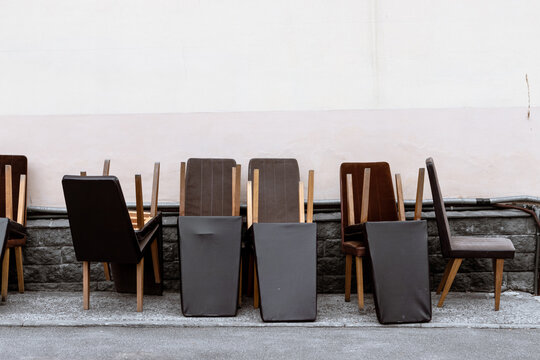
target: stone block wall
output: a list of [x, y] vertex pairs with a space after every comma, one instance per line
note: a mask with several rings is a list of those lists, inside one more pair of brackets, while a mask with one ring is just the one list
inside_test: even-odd
[[[28, 225], [28, 245], [23, 249], [25, 286], [27, 290], [45, 290], [70, 291], [82, 289], [82, 275], [81, 264], [76, 261], [67, 220], [29, 220]], [[489, 211], [448, 212], [450, 224], [453, 235], [495, 236], [506, 236], [512, 240], [516, 249], [515, 259], [505, 261], [503, 289], [533, 292], [537, 231], [535, 223], [528, 214], [512, 210]], [[340, 250], [340, 213], [321, 213], [314, 216], [317, 223], [318, 280], [318, 292], [323, 293], [344, 293], [345, 259]], [[465, 259], [451, 289], [455, 291], [493, 291], [493, 276], [491, 259]], [[164, 217], [164, 285], [167, 290], [179, 291], [179, 272], [176, 217]], [[428, 222], [429, 257], [431, 285], [433, 289], [438, 285], [445, 267], [445, 261], [441, 256], [436, 224], [433, 213], [427, 212], [422, 215]], [[104, 280], [102, 264], [94, 263], [91, 267], [91, 289], [96, 290], [113, 290], [113, 283]], [[12, 260], [10, 275], [10, 290], [16, 290], [17, 284], [14, 260]], [[365, 261], [365, 279], [366, 291], [370, 292], [370, 273]], [[354, 266], [353, 268], [353, 293], [355, 290]]]

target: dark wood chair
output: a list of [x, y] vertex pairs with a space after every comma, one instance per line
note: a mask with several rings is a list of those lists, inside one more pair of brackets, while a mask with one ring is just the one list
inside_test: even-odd
[[[9, 272], [9, 266], [11, 249], [14, 248], [15, 254], [16, 266], [19, 292], [24, 294], [24, 283], [23, 264], [22, 247], [26, 245], [27, 238], [26, 233], [26, 204], [27, 182], [27, 157], [18, 155], [0, 155], [0, 202], [4, 203], [0, 207], [0, 216], [8, 218], [10, 222], [8, 237], [6, 245], [6, 249], [2, 265], [2, 282], [1, 295], [2, 301], [6, 300], [7, 296]], [[16, 211], [16, 218], [14, 212], [14, 211]]]
[[[118, 179], [113, 176], [73, 176], [65, 175], [62, 182], [74, 248], [77, 260], [83, 262], [83, 306], [85, 310], [89, 308], [89, 300], [90, 262], [102, 262], [124, 264], [136, 264], [136, 277], [137, 311], [142, 311], [143, 307], [144, 279], [144, 256], [151, 252], [152, 243], [162, 234], [162, 218], [158, 211], [154, 217], [145, 218], [143, 210], [141, 175], [135, 175], [137, 207], [137, 229], [133, 225]], [[155, 263], [156, 257], [151, 257], [154, 261], [154, 269], [159, 269], [159, 264]], [[159, 272], [155, 277], [155, 281], [159, 281]]]
[[503, 274], [504, 260], [513, 258], [515, 253], [515, 249], [512, 243], [509, 239], [500, 237], [492, 238], [476, 237], [452, 236], [450, 230], [443, 199], [438, 180], [437, 172], [432, 158], [427, 158], [426, 162], [433, 200], [442, 255], [445, 258], [449, 259], [444, 272], [443, 277], [437, 289], [437, 294], [442, 294], [438, 303], [438, 307], [442, 307], [445, 299], [450, 289], [459, 268], [464, 258], [492, 258], [493, 266], [495, 281], [495, 310], [499, 311]]
[[[341, 217], [342, 251], [346, 256], [345, 283], [345, 301], [350, 301], [352, 270], [352, 259], [355, 258], [358, 299], [358, 305], [361, 310], [364, 306], [363, 265], [363, 258], [367, 253], [363, 224], [367, 222], [390, 221], [405, 221], [405, 215], [401, 178], [400, 174], [396, 174], [396, 190], [398, 197], [398, 202], [396, 203], [389, 164], [385, 162], [350, 162], [341, 164], [340, 171]], [[424, 169], [420, 169], [419, 173], [415, 214], [415, 220], [420, 220], [423, 190]]]
[[298, 164], [295, 159], [251, 159], [248, 168], [247, 207], [247, 223], [249, 236], [253, 239], [255, 257], [254, 266], [254, 307], [258, 308], [261, 301], [261, 315], [264, 321], [314, 321], [316, 316], [316, 227], [313, 223], [313, 202], [314, 174], [313, 170], [309, 170], [308, 185], [307, 215], [305, 209], [304, 184], [300, 179]]
[[235, 316], [237, 311], [237, 305], [241, 304], [241, 289], [240, 284], [242, 221], [240, 214], [240, 193], [241, 167], [232, 159], [201, 159], [191, 158], [186, 164], [181, 162], [180, 216], [178, 220], [182, 311], [185, 316]]

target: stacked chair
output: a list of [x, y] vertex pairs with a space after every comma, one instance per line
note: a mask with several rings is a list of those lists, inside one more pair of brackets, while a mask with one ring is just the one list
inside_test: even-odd
[[503, 274], [504, 260], [513, 258], [515, 253], [515, 249], [511, 241], [507, 238], [463, 237], [452, 236], [450, 230], [442, 195], [434, 162], [432, 158], [427, 158], [426, 162], [433, 200], [441, 249], [443, 257], [449, 259], [444, 272], [443, 277], [437, 289], [437, 294], [442, 294], [438, 303], [438, 307], [442, 307], [459, 268], [464, 258], [491, 258], [493, 262], [495, 295], [495, 310], [499, 311]]
[[[159, 226], [154, 238], [150, 245], [150, 252], [145, 253], [145, 262], [153, 265], [144, 267], [144, 294], [151, 295], [162, 295], [163, 291], [163, 283], [161, 279], [163, 272], [163, 244], [162, 217], [158, 210], [160, 163], [156, 162], [154, 166], [152, 186], [151, 199], [149, 211], [144, 211], [143, 206], [142, 185], [138, 174], [135, 179], [136, 189], [136, 210], [130, 210], [129, 215], [134, 229], [139, 230], [146, 226], [147, 223], [159, 220]], [[132, 264], [128, 264], [117, 262], [111, 262], [112, 276], [116, 291], [120, 293], [137, 293], [137, 288], [134, 280], [136, 273], [136, 268]]]
[[20, 293], [24, 293], [24, 284], [23, 265], [22, 248], [26, 243], [27, 238], [26, 233], [26, 202], [27, 180], [27, 159], [25, 156], [13, 155], [0, 155], [0, 188], [0, 201], [4, 203], [0, 207], [0, 216], [5, 217], [8, 221], [5, 235], [8, 237], [3, 245], [6, 249], [3, 257], [2, 266], [1, 298], [4, 302], [7, 297], [9, 272], [10, 256], [12, 247], [15, 252], [16, 267], [18, 283], [18, 289]]
[[313, 222], [313, 194], [314, 174], [311, 170], [309, 174], [307, 216], [304, 210], [304, 185], [300, 180], [298, 164], [295, 159], [252, 159], [249, 163], [249, 178], [247, 192], [247, 217], [248, 235], [253, 241], [255, 256], [254, 304], [257, 308], [260, 295], [260, 310], [263, 321], [315, 321], [317, 312], [316, 283], [317, 254], [316, 249], [316, 226]]
[[[156, 164], [157, 173], [154, 177], [153, 197], [150, 214], [145, 214], [143, 207], [141, 175], [135, 175], [136, 195], [136, 225], [128, 210], [119, 181], [115, 176], [64, 176], [62, 182], [74, 248], [77, 260], [83, 262], [83, 309], [89, 309], [90, 299], [90, 262], [112, 263], [113, 277], [117, 289], [137, 293], [137, 311], [143, 311], [143, 296], [147, 282], [156, 283], [161, 287], [162, 260], [162, 216], [157, 211], [157, 183], [159, 179], [159, 165]], [[145, 261], [154, 263], [152, 267], [144, 266]]]
[[419, 173], [414, 221], [405, 221], [405, 215], [400, 174], [396, 174], [396, 191], [399, 199], [396, 205], [389, 164], [382, 162], [375, 163], [342, 163], [340, 170], [342, 221], [342, 250], [346, 256], [346, 277], [345, 300], [350, 302], [350, 295], [352, 264], [352, 257], [355, 256], [359, 308], [364, 308], [363, 289], [363, 257], [369, 256], [373, 281], [374, 297], [378, 320], [383, 324], [396, 323], [425, 322], [431, 320], [431, 299], [429, 283], [429, 272], [426, 221], [420, 221], [423, 190], [424, 169], [420, 169]]
[[188, 160], [186, 169], [185, 163], [181, 163], [181, 183], [180, 216], [178, 222], [182, 313], [186, 316], [236, 316], [240, 293], [240, 260], [242, 232], [242, 218], [240, 214], [240, 200], [241, 166], [231, 159], [192, 159]]

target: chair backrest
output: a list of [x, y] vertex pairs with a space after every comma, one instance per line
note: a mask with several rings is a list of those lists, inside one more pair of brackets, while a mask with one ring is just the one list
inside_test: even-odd
[[442, 194], [439, 185], [437, 173], [434, 162], [432, 158], [426, 159], [426, 164], [432, 195], [435, 212], [438, 231], [440, 240], [441, 250], [444, 257], [450, 257], [450, 229], [445, 208]]
[[232, 213], [232, 168], [236, 166], [235, 160], [229, 159], [206, 159], [192, 158], [187, 161], [186, 173], [185, 216], [230, 216]]
[[298, 163], [296, 159], [258, 159], [250, 159], [248, 173], [248, 180], [253, 181], [253, 173], [255, 169], [259, 169], [259, 195], [258, 222], [263, 223], [292, 223], [300, 221], [299, 210], [299, 183], [300, 179]]
[[[17, 155], [0, 155], [0, 217], [5, 217], [6, 202], [5, 196], [6, 192], [5, 185], [5, 165], [11, 165], [12, 169], [12, 183], [13, 205], [14, 217], [16, 216], [18, 208], [20, 177], [22, 174], [27, 175], [27, 159], [25, 156]], [[24, 207], [23, 225], [26, 225], [26, 203]], [[14, 218], [13, 220], [18, 220]]]
[[114, 176], [73, 176], [65, 175], [62, 182], [74, 248], [77, 260], [82, 261], [103, 261], [121, 263], [137, 263], [142, 255], [140, 249], [139, 244], [132, 225], [126, 204], [118, 179]]
[[342, 233], [343, 235], [343, 228], [348, 225], [348, 216], [347, 187], [346, 182], [347, 174], [352, 174], [355, 223], [360, 223], [362, 199], [362, 190], [364, 175], [364, 171], [367, 167], [371, 169], [369, 193], [368, 221], [399, 221], [391, 174], [389, 164], [385, 162], [366, 162], [364, 163], [342, 163], [340, 167], [340, 185], [341, 203]]

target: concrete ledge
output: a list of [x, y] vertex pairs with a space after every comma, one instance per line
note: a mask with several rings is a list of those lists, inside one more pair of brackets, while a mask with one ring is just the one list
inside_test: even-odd
[[[91, 292], [91, 309], [85, 312], [82, 308], [82, 292], [28, 292], [24, 294], [10, 293], [7, 302], [0, 306], [0, 327], [95, 326], [140, 327], [184, 327], [189, 328], [212, 327], [321, 327], [335, 328], [388, 327], [381, 325], [377, 322], [373, 301], [370, 295], [366, 296], [365, 310], [359, 311], [354, 294], [350, 303], [345, 303], [342, 294], [326, 295], [318, 295], [318, 321], [305, 323], [263, 323], [257, 310], [253, 309], [250, 299], [245, 298], [243, 306], [236, 317], [222, 318], [186, 318], [181, 314], [179, 293], [167, 293], [163, 296], [144, 296], [144, 313], [136, 313], [136, 295], [120, 294], [109, 292]], [[493, 311], [494, 302], [493, 294], [485, 293], [449, 293], [443, 308], [436, 307], [439, 296], [432, 294], [433, 318], [431, 323], [396, 325], [390, 327], [443, 328], [536, 329], [540, 329], [540, 298], [526, 293], [509, 291], [502, 294], [500, 312]]]

